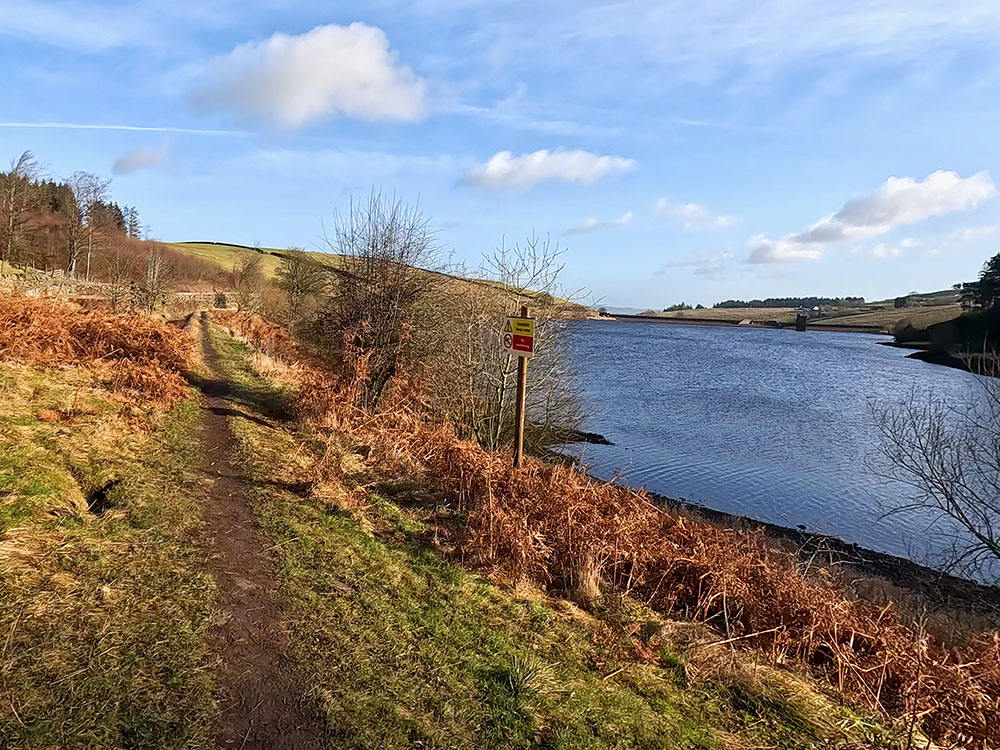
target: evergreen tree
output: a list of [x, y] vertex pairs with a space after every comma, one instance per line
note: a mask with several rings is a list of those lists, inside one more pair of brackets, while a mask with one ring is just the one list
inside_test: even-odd
[[1000, 299], [1000, 252], [988, 260], [982, 268], [978, 281], [962, 284], [963, 301], [970, 302], [983, 309], [991, 309]]
[[141, 237], [142, 233], [142, 226], [139, 213], [135, 206], [126, 206], [123, 210], [125, 225], [125, 232], [128, 237], [137, 239]]

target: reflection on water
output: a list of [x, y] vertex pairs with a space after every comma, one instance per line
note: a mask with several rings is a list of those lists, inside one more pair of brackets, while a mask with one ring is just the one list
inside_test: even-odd
[[835, 535], [873, 549], [922, 560], [945, 551], [954, 527], [925, 517], [882, 514], [907, 498], [905, 489], [882, 480], [866, 466], [879, 463], [877, 430], [871, 417], [870, 401], [898, 401], [914, 387], [946, 400], [960, 401], [978, 388], [974, 377], [964, 372], [906, 359], [907, 352], [875, 343], [887, 339], [870, 335], [580, 320], [570, 326], [571, 353], [589, 414], [585, 429], [605, 435], [613, 446], [576, 445], [566, 451], [582, 458], [594, 474], [608, 479], [618, 471], [628, 484], [763, 521]]

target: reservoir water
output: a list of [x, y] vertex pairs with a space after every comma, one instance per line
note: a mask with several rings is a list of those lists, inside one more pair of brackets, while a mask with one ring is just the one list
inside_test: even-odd
[[879, 466], [878, 435], [869, 402], [898, 402], [914, 388], [958, 404], [980, 387], [971, 374], [906, 358], [907, 351], [876, 344], [889, 338], [863, 334], [601, 321], [571, 322], [569, 333], [572, 361], [589, 415], [583, 429], [605, 435], [614, 445], [573, 445], [565, 450], [583, 460], [593, 474], [608, 480], [616, 475], [630, 485], [762, 521], [833, 535], [866, 547], [932, 564], [949, 545], [955, 527], [922, 514], [884, 514], [908, 497], [908, 489], [881, 479], [868, 465]]

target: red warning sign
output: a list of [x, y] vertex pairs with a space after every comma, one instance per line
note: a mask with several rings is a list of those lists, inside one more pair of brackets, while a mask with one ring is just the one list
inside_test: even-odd
[[534, 320], [530, 318], [508, 317], [502, 332], [504, 347], [509, 354], [524, 357], [531, 357], [534, 353]]

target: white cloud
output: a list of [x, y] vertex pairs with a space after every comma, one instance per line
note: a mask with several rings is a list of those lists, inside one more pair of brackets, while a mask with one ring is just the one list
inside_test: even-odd
[[822, 257], [822, 247], [816, 243], [809, 244], [796, 242], [789, 239], [773, 241], [762, 234], [751, 236], [747, 246], [753, 249], [749, 261], [753, 263], [761, 263], [784, 262], [806, 260], [817, 260]]
[[[569, 14], [564, 3], [535, 4], [529, 17], [511, 13], [508, 3], [484, 4], [480, 28], [489, 28], [482, 54], [498, 55], [503, 66], [563, 65], [571, 70], [598, 58], [610, 73], [629, 61], [640, 61], [652, 82], [663, 78], [701, 83], [728, 80], [734, 72], [745, 71], [766, 75], [796, 66], [836, 70], [883, 61], [893, 64], [912, 62], [926, 63], [929, 55], [939, 60], [967, 54], [969, 49], [983, 50], [992, 57], [1000, 21], [995, 0], [963, 0], [958, 4], [945, 0], [839, 0], [836, 4], [819, 0], [765, 0], [755, 3], [733, 0], [693, 3], [686, 0], [621, 0], [617, 2], [577, 2]], [[419, 7], [436, 6], [442, 17], [454, 12], [454, 3], [418, 3]], [[552, 40], [568, 40], [572, 43], [554, 44]]]
[[532, 153], [515, 156], [509, 151], [501, 151], [487, 161], [472, 168], [463, 179], [464, 183], [486, 188], [526, 189], [540, 182], [557, 181], [590, 184], [605, 176], [629, 171], [636, 166], [636, 161], [629, 158], [605, 156], [582, 150], [540, 150]]
[[994, 235], [1000, 232], [1000, 225], [984, 225], [982, 226], [965, 228], [956, 230], [948, 234], [945, 239], [946, 242], [974, 242]]
[[625, 226], [632, 222], [634, 215], [632, 211], [627, 211], [620, 218], [609, 220], [601, 220], [594, 218], [589, 218], [580, 224], [567, 229], [565, 233], [569, 235], [578, 234], [583, 234], [610, 228]]
[[114, 22], [109, 22], [106, 10], [79, 4], [39, 2], [35, 0], [3, 0], [0, 4], [0, 34], [37, 40], [54, 46], [91, 52], [101, 52], [113, 48], [138, 45], [151, 30], [150, 26], [130, 8], [116, 12]]
[[890, 177], [875, 193], [850, 200], [836, 213], [823, 218], [807, 230], [773, 241], [762, 235], [752, 237], [749, 244], [752, 250], [749, 260], [753, 263], [764, 263], [819, 259], [828, 244], [880, 235], [897, 228], [947, 213], [972, 209], [997, 195], [997, 190], [988, 172], [982, 171], [964, 179], [952, 171], [936, 171], [920, 182], [911, 178]]
[[398, 63], [382, 30], [362, 23], [354, 23], [349, 26], [326, 25], [297, 36], [277, 33], [265, 40], [238, 45], [230, 54], [211, 61], [191, 98], [198, 110], [230, 112], [240, 118], [292, 129], [339, 117], [347, 117], [371, 121], [385, 120], [418, 121], [426, 114], [426, 84], [411, 69]]
[[164, 165], [168, 158], [168, 151], [166, 147], [156, 148], [141, 146], [129, 150], [117, 158], [112, 167], [112, 172], [116, 175], [128, 174], [139, 170], [155, 168]]
[[[236, 5], [228, 0], [200, 0], [196, 2], [179, 2], [167, 0], [135, 0], [110, 4], [103, 0], [0, 0], [0, 34], [86, 53], [101, 53], [116, 49], [139, 49], [174, 50], [195, 30], [201, 34], [208, 30], [233, 27], [232, 16]], [[238, 8], [245, 11], [245, 3]]]
[[692, 268], [694, 274], [716, 279], [723, 274], [733, 262], [734, 256], [731, 252], [716, 253], [701, 253], [665, 262], [656, 273], [660, 275], [666, 274], [671, 268]]
[[867, 256], [876, 259], [889, 259], [898, 257], [902, 255], [907, 251], [920, 246], [919, 242], [912, 238], [905, 238], [897, 243], [889, 243], [881, 242], [869, 248], [856, 248], [855, 254]]
[[245, 131], [210, 129], [196, 129], [167, 126], [142, 126], [111, 124], [98, 124], [55, 122], [0, 122], [0, 128], [19, 129], [54, 129], [140, 132], [152, 132], [218, 136], [246, 135]]
[[734, 217], [713, 214], [708, 208], [696, 203], [674, 204], [664, 197], [656, 201], [654, 205], [654, 211], [661, 216], [680, 221], [686, 229], [726, 228], [732, 225], [735, 221]]
[[447, 174], [453, 174], [459, 164], [456, 158], [446, 155], [437, 156], [413, 154], [398, 154], [380, 151], [349, 149], [309, 149], [264, 148], [253, 151], [241, 160], [255, 169], [270, 172], [279, 172], [300, 176], [305, 173], [322, 177], [358, 178], [391, 177], [404, 173], [425, 174], [433, 172]]

